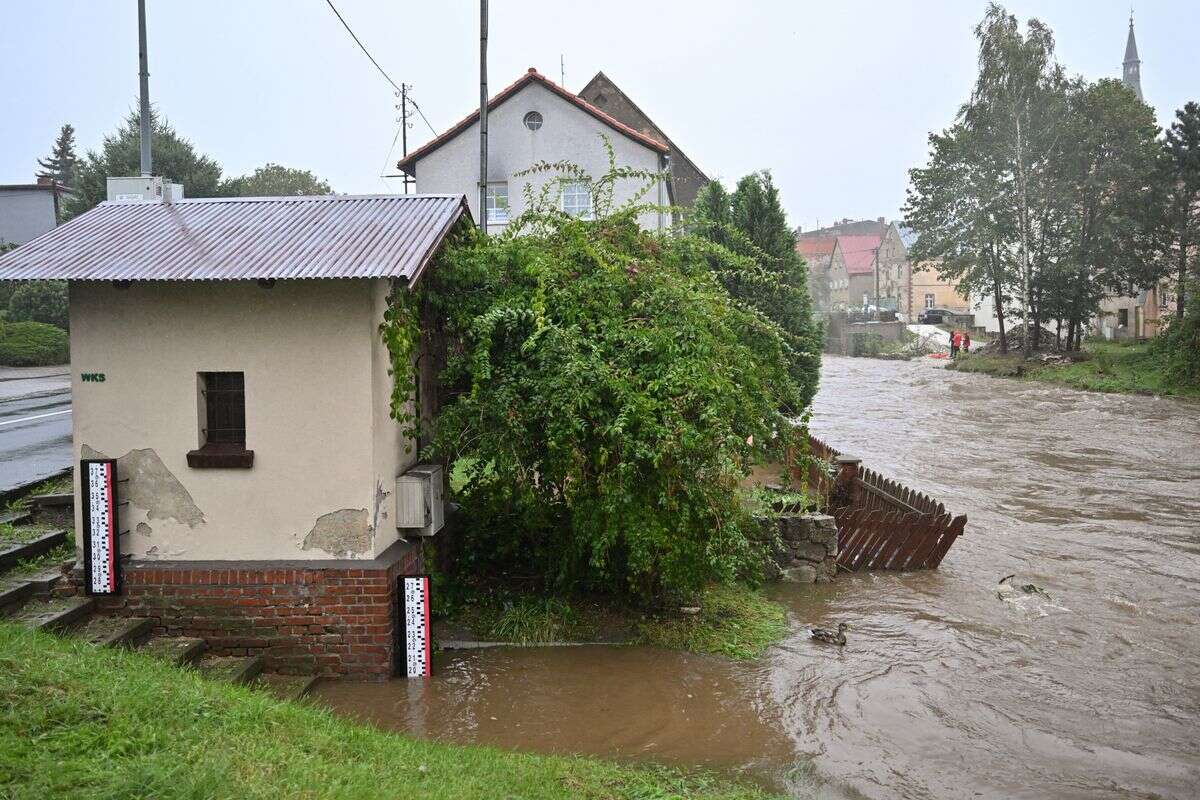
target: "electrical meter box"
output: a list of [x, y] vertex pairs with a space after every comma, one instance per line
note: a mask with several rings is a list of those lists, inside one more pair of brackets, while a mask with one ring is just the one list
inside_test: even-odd
[[444, 515], [443, 469], [439, 464], [417, 464], [396, 479], [396, 525], [403, 535], [432, 536], [444, 526]]

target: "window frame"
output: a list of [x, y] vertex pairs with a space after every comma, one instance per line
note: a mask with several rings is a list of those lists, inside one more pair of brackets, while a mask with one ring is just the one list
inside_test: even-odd
[[247, 439], [245, 373], [241, 371], [198, 371], [196, 379], [198, 407], [199, 447], [187, 453], [188, 466], [195, 468], [248, 468], [252, 466], [254, 453], [246, 447]]
[[524, 127], [531, 132], [537, 132], [545, 123], [544, 115], [535, 109], [525, 113], [522, 118], [522, 123]]
[[[594, 199], [590, 184], [586, 181], [575, 180], [573, 181], [563, 181], [560, 187], [559, 200], [559, 208], [565, 214], [586, 221], [595, 220]], [[581, 188], [586, 200], [586, 206], [578, 206], [572, 202], [572, 209], [568, 208], [567, 198], [569, 193], [573, 196], [577, 196]]]
[[[511, 212], [510, 197], [508, 189], [508, 182], [492, 182], [487, 184], [485, 195], [486, 208], [485, 212], [486, 225], [507, 225], [511, 218]], [[495, 190], [503, 188], [504, 205], [502, 209], [493, 202], [500, 196]], [[498, 212], [503, 210], [503, 219], [499, 218]]]

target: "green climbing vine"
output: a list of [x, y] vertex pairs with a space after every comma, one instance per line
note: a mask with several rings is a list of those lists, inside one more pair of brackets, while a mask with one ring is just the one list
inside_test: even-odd
[[419, 435], [419, 420], [416, 411], [416, 395], [418, 388], [418, 373], [415, 359], [420, 341], [420, 291], [408, 291], [407, 286], [397, 285], [393, 290], [379, 330], [390, 355], [391, 367], [389, 372], [393, 380], [390, 407], [391, 417], [401, 424], [403, 434], [407, 440], [405, 452], [410, 453]]

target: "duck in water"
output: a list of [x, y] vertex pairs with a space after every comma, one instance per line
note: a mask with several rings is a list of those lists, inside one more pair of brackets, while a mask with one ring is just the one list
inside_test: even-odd
[[820, 628], [814, 628], [810, 630], [811, 638], [817, 641], [842, 647], [846, 644], [846, 638], [843, 632], [851, 627], [845, 623], [839, 623], [836, 631]]

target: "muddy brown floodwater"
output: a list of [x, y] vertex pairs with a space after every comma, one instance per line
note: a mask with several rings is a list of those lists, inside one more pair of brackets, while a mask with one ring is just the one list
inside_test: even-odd
[[[967, 531], [935, 572], [843, 576], [832, 586], [772, 590], [789, 608], [794, 634], [755, 664], [638, 648], [503, 649], [438, 656], [431, 682], [325, 683], [318, 695], [336, 709], [424, 737], [548, 752], [575, 752], [633, 761], [642, 759], [737, 773], [798, 796], [894, 798], [1200, 798], [1200, 407], [1174, 400], [1084, 393], [1057, 387], [941, 371], [930, 364], [827, 358], [811, 428], [821, 439], [971, 517]], [[803, 626], [840, 622], [852, 625], [844, 651], [816, 647], [807, 640]], [[1049, 594], [997, 597], [997, 580], [1011, 572]]]

